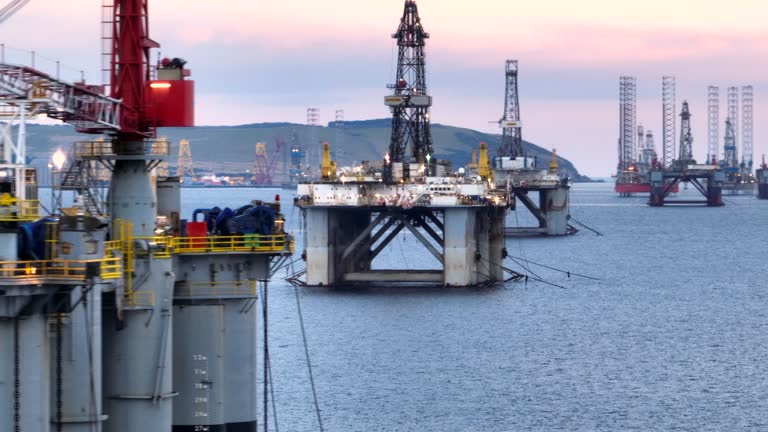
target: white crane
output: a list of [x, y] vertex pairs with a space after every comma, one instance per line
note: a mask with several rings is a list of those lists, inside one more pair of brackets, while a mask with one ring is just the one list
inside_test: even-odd
[[1, 9], [0, 10], [0, 25], [4, 22], [27, 4], [31, 0], [13, 0]]

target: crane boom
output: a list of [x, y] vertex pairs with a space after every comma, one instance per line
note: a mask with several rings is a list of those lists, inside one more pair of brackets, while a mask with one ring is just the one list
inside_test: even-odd
[[1, 9], [0, 10], [0, 24], [7, 20], [27, 4], [31, 0], [13, 0], [8, 4]]

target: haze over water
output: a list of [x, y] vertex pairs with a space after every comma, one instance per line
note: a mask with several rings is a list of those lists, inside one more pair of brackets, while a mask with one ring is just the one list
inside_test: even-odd
[[[328, 431], [481, 431], [768, 430], [768, 307], [765, 220], [768, 202], [749, 197], [726, 197], [726, 207], [651, 208], [644, 205], [646, 198], [617, 198], [608, 184], [575, 184], [572, 195], [572, 216], [606, 235], [601, 238], [585, 230], [572, 237], [507, 240], [510, 255], [600, 278], [594, 282], [532, 267], [539, 276], [566, 289], [529, 281], [510, 283], [503, 288], [461, 289], [374, 288], [350, 290], [299, 289], [324, 425]], [[317, 431], [293, 289], [282, 280], [282, 271], [270, 283], [270, 345], [279, 428], [288, 431]], [[271, 199], [280, 192], [288, 219], [295, 218], [290, 191], [249, 189], [184, 189], [184, 218], [196, 207], [237, 206], [255, 198]], [[420, 266], [432, 258], [409, 236], [399, 236], [381, 264]], [[287, 225], [298, 234], [297, 219]], [[298, 256], [303, 240], [297, 239]]]

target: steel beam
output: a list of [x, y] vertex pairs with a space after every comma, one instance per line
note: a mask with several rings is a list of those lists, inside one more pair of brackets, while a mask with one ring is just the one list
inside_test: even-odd
[[400, 220], [414, 235], [435, 257], [439, 262], [443, 263], [443, 256], [419, 231], [402, 215], [397, 216]]
[[371, 261], [373, 261], [376, 257], [392, 240], [404, 227], [404, 224], [398, 218], [398, 225], [371, 253]]
[[358, 245], [366, 239], [371, 233], [381, 222], [386, 216], [386, 213], [380, 213], [354, 240], [349, 244], [342, 254], [341, 261], [346, 260], [352, 252], [356, 249]]
[[540, 227], [546, 227], [547, 223], [546, 221], [546, 217], [542, 211], [536, 205], [530, 198], [527, 194], [518, 191], [514, 191], [516, 197], [520, 199], [528, 210], [537, 218], [540, 224]]

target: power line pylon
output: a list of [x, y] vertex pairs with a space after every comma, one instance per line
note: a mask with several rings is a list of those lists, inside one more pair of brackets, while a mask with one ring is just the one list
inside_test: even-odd
[[[385, 97], [385, 105], [390, 107], [393, 115], [388, 159], [392, 161], [387, 163], [386, 168], [387, 174], [391, 180], [392, 163], [403, 163], [403, 178], [409, 178], [409, 162], [422, 164], [429, 161], [433, 152], [429, 120], [429, 110], [432, 100], [427, 91], [426, 78], [426, 60], [425, 45], [429, 35], [422, 26], [416, 2], [412, 0], [405, 0], [404, 11], [398, 28], [392, 37], [397, 40], [398, 50], [398, 59], [395, 83], [387, 86], [394, 90], [394, 94]], [[411, 150], [410, 161], [406, 154], [406, 149], [410, 144]]]
[[720, 94], [719, 87], [715, 86], [708, 86], [708, 146], [707, 163], [709, 164], [718, 165], [719, 149], [719, 116]]
[[[334, 137], [335, 141], [334, 144], [333, 149], [339, 149], [343, 148], [344, 126], [344, 119], [345, 115], [343, 109], [337, 109], [335, 112], [335, 119], [334, 124], [335, 132]], [[335, 154], [332, 154], [332, 157], [335, 161]]]
[[192, 178], [195, 176], [191, 153], [190, 144], [188, 140], [181, 140], [179, 144], [179, 153], [177, 167], [176, 176], [181, 178], [188, 177]]
[[522, 140], [522, 125], [520, 115], [520, 111], [518, 89], [518, 60], [507, 60], [505, 67], [505, 99], [504, 114], [500, 121], [500, 125], [502, 128], [502, 141], [501, 146], [498, 151], [498, 156], [503, 157], [509, 157], [515, 159], [519, 157], [523, 157]]
[[675, 98], [675, 76], [665, 76], [662, 78], [663, 108], [663, 129], [662, 134], [663, 148], [662, 152], [663, 154], [662, 163], [664, 167], [671, 167], [672, 163], [675, 158], [675, 150], [676, 114], [675, 107], [676, 103]]

